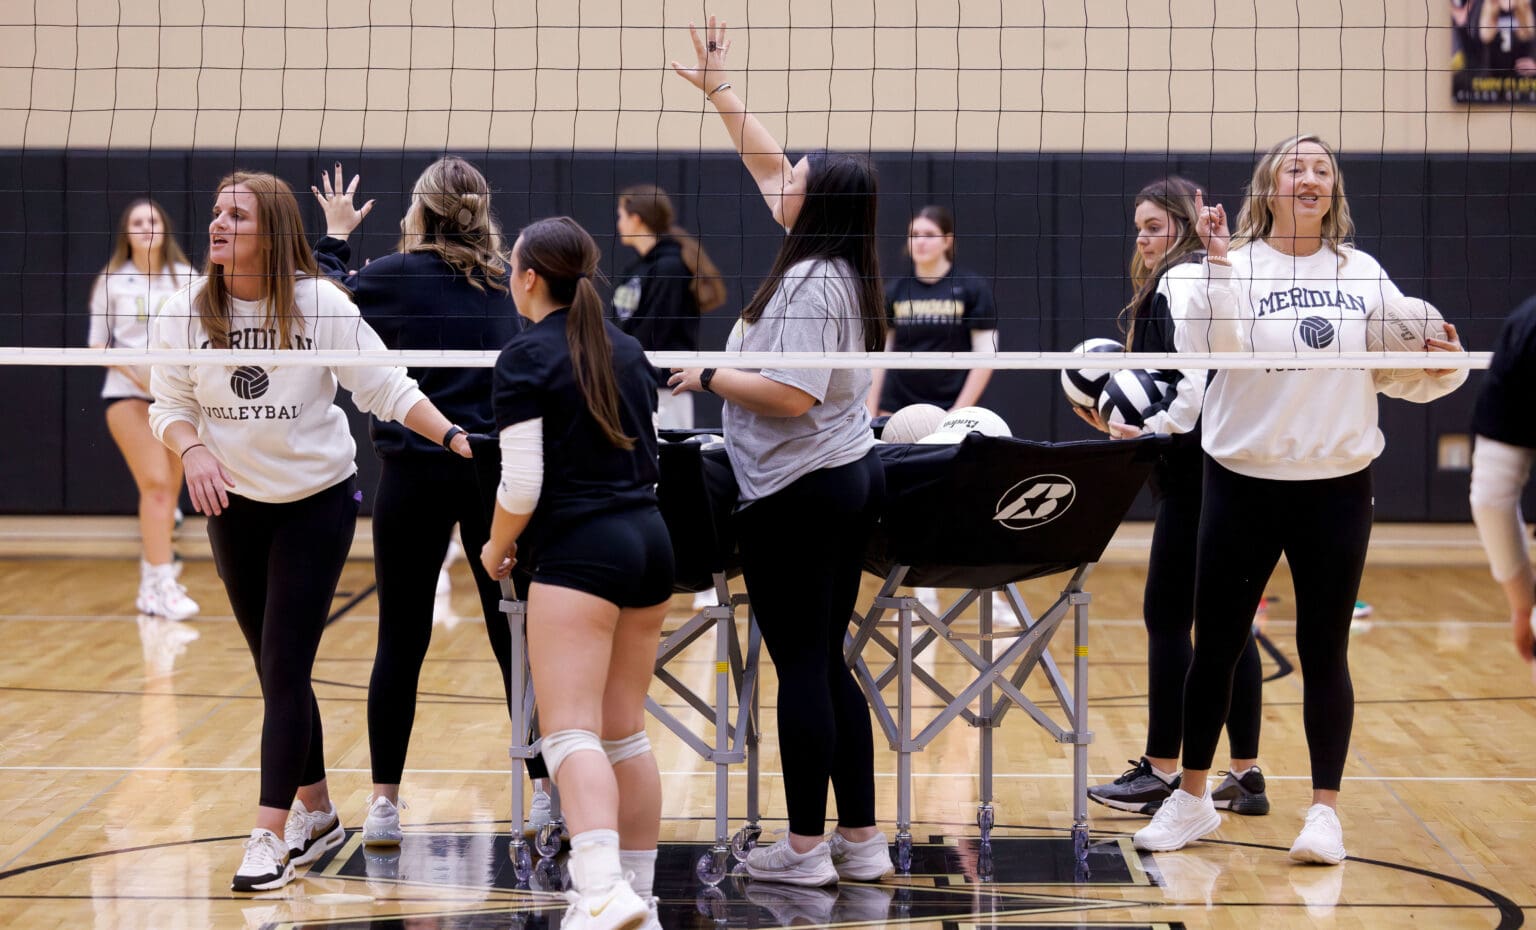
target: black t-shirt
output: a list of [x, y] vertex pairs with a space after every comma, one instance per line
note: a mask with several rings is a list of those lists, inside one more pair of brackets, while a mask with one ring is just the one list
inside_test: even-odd
[[[353, 274], [347, 270], [352, 255], [348, 243], [328, 236], [318, 240], [313, 253], [322, 271], [350, 289], [362, 315], [389, 349], [467, 350], [499, 349], [523, 327], [510, 293], [485, 286], [482, 290], [472, 285], [463, 273], [432, 252], [393, 253], [373, 261]], [[451, 421], [474, 434], [491, 430], [491, 371], [483, 367], [439, 368], [414, 366], [407, 369], [429, 399]], [[436, 442], [418, 435], [400, 423], [370, 417], [370, 433], [377, 453], [383, 457], [406, 455], [451, 455]]]
[[[1201, 446], [1201, 421], [1197, 420], [1194, 428], [1185, 433], [1170, 433], [1170, 443], [1162, 454], [1152, 477], [1154, 490], [1164, 494], [1191, 485], [1198, 491], [1202, 480], [1203, 460]], [[1147, 297], [1143, 299], [1132, 321], [1131, 352], [1174, 353], [1178, 351], [1175, 340], [1175, 326], [1166, 296], [1158, 286], [1154, 283]], [[1162, 399], [1147, 410], [1148, 415], [1166, 410], [1172, 405], [1184, 383], [1182, 374], [1174, 370], [1160, 372], [1167, 389]], [[1180, 264], [1202, 262], [1205, 253], [1201, 251], [1188, 256]]]
[[[952, 266], [948, 274], [931, 284], [910, 276], [891, 281], [886, 288], [886, 313], [894, 335], [893, 350], [967, 352], [972, 350], [972, 331], [997, 329], [996, 312], [990, 288], [982, 277]], [[949, 410], [957, 398], [969, 373], [965, 370], [913, 370], [893, 369], [886, 372], [880, 402], [881, 409], [893, 412], [909, 404], [930, 403]]]
[[1507, 318], [1493, 349], [1493, 358], [1474, 408], [1472, 423], [1474, 433], [1508, 444], [1536, 449], [1536, 414], [1532, 414], [1531, 403], [1536, 397], [1536, 296], [1526, 301]]
[[613, 349], [612, 364], [617, 387], [620, 426], [625, 434], [635, 439], [635, 447], [627, 452], [611, 444], [592, 415], [575, 377], [566, 332], [569, 310], [561, 309], [530, 326], [505, 345], [494, 370], [493, 404], [497, 431], [531, 419], [542, 418], [544, 474], [539, 500], [524, 539], [532, 549], [599, 512], [608, 514], [657, 505], [657, 439], [654, 424], [657, 397], [650, 367], [638, 342], [608, 322], [604, 324]]
[[[678, 240], [662, 236], [653, 247], [624, 270], [612, 298], [612, 314], [619, 327], [649, 350], [697, 351], [700, 309], [692, 290], [693, 277], [684, 260]], [[657, 386], [665, 385], [670, 372], [655, 368]]]

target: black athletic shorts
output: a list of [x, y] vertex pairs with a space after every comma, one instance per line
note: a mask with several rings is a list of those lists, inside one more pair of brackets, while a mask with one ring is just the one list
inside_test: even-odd
[[601, 514], [574, 524], [540, 542], [533, 558], [533, 582], [583, 591], [625, 608], [649, 607], [671, 598], [674, 572], [673, 550], [666, 524], [655, 506], [613, 514]]

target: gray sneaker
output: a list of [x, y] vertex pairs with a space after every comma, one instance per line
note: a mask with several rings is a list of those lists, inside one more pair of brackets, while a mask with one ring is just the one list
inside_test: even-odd
[[402, 842], [403, 836], [399, 818], [399, 811], [403, 804], [398, 806], [380, 794], [372, 799], [365, 819], [363, 831], [363, 844], [370, 847], [385, 846], [398, 846]]
[[878, 832], [868, 840], [855, 843], [834, 831], [827, 843], [832, 863], [840, 879], [855, 881], [877, 881], [894, 875], [894, 865], [890, 856], [888, 839], [883, 832]]
[[1180, 786], [1182, 776], [1175, 776], [1171, 783], [1166, 781], [1156, 773], [1147, 759], [1144, 757], [1138, 761], [1132, 761], [1132, 767], [1112, 782], [1090, 787], [1087, 792], [1089, 799], [1117, 810], [1149, 815], [1155, 814], [1167, 798]]
[[795, 852], [786, 838], [785, 839], [766, 846], [758, 845], [751, 850], [743, 864], [747, 875], [754, 879], [811, 887], [818, 887], [836, 884], [839, 879], [839, 874], [832, 861], [828, 844], [823, 841], [804, 854]]
[[1219, 810], [1228, 810], [1240, 815], [1267, 815], [1270, 811], [1270, 803], [1265, 792], [1266, 786], [1264, 777], [1258, 766], [1253, 766], [1240, 780], [1229, 772], [1220, 772], [1225, 778], [1212, 793], [1213, 805]]

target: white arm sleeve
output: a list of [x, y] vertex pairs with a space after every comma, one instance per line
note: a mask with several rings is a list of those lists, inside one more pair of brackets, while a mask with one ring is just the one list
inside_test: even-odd
[[1247, 331], [1239, 316], [1239, 302], [1233, 266], [1203, 262], [1178, 265], [1165, 272], [1170, 314], [1175, 324], [1175, 348], [1182, 353], [1199, 353], [1249, 350]]
[[501, 475], [497, 491], [497, 503], [510, 514], [531, 514], [536, 507], [541, 490], [543, 471], [543, 438], [541, 417], [514, 424], [502, 430], [499, 435], [501, 455]]
[[1167, 408], [1146, 418], [1146, 430], [1158, 434], [1188, 433], [1193, 429], [1201, 414], [1208, 372], [1204, 370], [1181, 370], [1179, 379], [1175, 385], [1175, 398]]
[[995, 355], [998, 350], [997, 330], [993, 329], [985, 330], [971, 330], [971, 352], [979, 355]]
[[1520, 503], [1521, 492], [1536, 460], [1536, 450], [1507, 444], [1477, 435], [1473, 452], [1470, 497], [1472, 515], [1489, 560], [1493, 578], [1501, 583], [1524, 574], [1530, 580], [1532, 572]]

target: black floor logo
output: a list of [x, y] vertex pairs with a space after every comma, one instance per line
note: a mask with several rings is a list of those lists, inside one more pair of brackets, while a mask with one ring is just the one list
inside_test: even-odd
[[1303, 318], [1298, 324], [1298, 330], [1302, 340], [1310, 347], [1314, 349], [1322, 349], [1328, 347], [1333, 341], [1335, 337], [1335, 330], [1333, 325], [1325, 318], [1318, 316]]
[[235, 370], [231, 376], [230, 383], [231, 389], [240, 399], [251, 400], [259, 398], [265, 394], [269, 388], [269, 380], [267, 372], [262, 367], [252, 366], [241, 366]]
[[1008, 529], [1023, 530], [1041, 526], [1063, 515], [1075, 501], [1076, 491], [1074, 483], [1066, 476], [1051, 474], [1031, 477], [1012, 486], [998, 502], [994, 519]]

